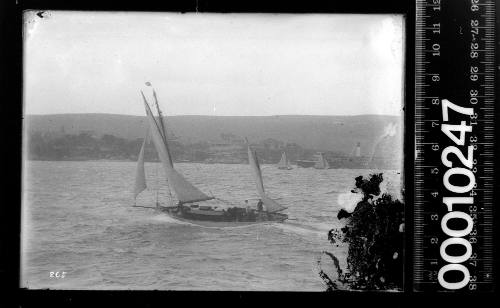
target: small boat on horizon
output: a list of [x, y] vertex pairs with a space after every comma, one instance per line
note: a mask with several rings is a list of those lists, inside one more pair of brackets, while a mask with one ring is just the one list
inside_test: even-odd
[[285, 170], [289, 170], [293, 169], [286, 155], [286, 152], [284, 152], [283, 151], [282, 156], [278, 164], [278, 169]]
[[318, 158], [314, 166], [315, 169], [330, 169], [330, 165], [323, 152], [319, 152], [317, 155], [317, 159]]
[[[167, 206], [162, 206], [157, 199], [156, 208], [176, 219], [200, 225], [215, 227], [237, 226], [268, 222], [281, 222], [288, 219], [288, 215], [279, 212], [287, 209], [266, 195], [264, 188], [260, 166], [256, 153], [247, 142], [249, 163], [255, 179], [259, 200], [254, 209], [245, 199], [244, 207], [230, 206], [220, 206], [217, 201], [225, 202], [213, 196], [209, 196], [196, 187], [190, 182], [178, 171], [174, 167], [172, 156], [169, 149], [165, 120], [160, 110], [156, 94], [153, 88], [153, 95], [158, 114], [156, 118], [153, 114], [143, 92], [141, 92], [149, 125], [149, 130], [139, 153], [134, 190], [134, 199], [147, 187], [144, 166], [144, 150], [148, 136], [150, 135], [164, 169], [168, 187], [175, 195], [177, 201], [174, 205], [174, 197], [171, 193], [171, 204]], [[214, 205], [205, 205], [210, 202]]]

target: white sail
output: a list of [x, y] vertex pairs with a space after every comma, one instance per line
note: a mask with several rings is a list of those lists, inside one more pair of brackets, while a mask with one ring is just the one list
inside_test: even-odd
[[148, 134], [147, 134], [143, 142], [139, 155], [136, 169], [136, 173], [134, 189], [133, 194], [134, 192], [134, 198], [138, 198], [137, 197], [141, 192], [147, 188], [146, 183], [145, 171], [144, 166], [144, 156], [145, 146], [148, 138]]
[[256, 156], [255, 152], [251, 150], [251, 149], [248, 145], [248, 151], [249, 163], [253, 172], [256, 183], [257, 190], [261, 198], [264, 198], [265, 194], [262, 177], [260, 166]]
[[268, 197], [269, 196], [264, 196], [262, 199], [264, 207], [265, 207], [266, 211], [271, 212], [276, 212], [281, 211], [287, 209], [287, 207], [282, 206], [275, 201]]
[[282, 155], [281, 154], [281, 159], [279, 163], [278, 164], [278, 168], [282, 169], [286, 169], [290, 168], [290, 164], [288, 163], [288, 159], [286, 158], [286, 154], [284, 151]]
[[329, 169], [330, 166], [323, 153], [319, 153], [318, 155], [319, 155], [318, 161], [316, 162], [314, 167], [317, 169]]
[[323, 162], [324, 168], [325, 169], [329, 169], [330, 167], [330, 166], [327, 159], [326, 160], [326, 156], [323, 154], [322, 155]]
[[159, 123], [155, 119], [145, 98], [143, 94], [143, 97], [147, 116], [150, 127], [152, 139], [163, 166], [170, 186], [176, 195], [180, 203], [187, 203], [215, 199], [207, 195], [201, 191], [183, 177], [179, 172], [174, 169], [173, 161], [168, 148], [168, 144], [166, 139], [167, 133], [163, 130], [163, 126]]
[[248, 152], [249, 162], [255, 178], [258, 193], [262, 201], [266, 211], [270, 212], [274, 212], [281, 211], [287, 208], [282, 206], [275, 201], [271, 199], [265, 194], [260, 166], [255, 152], [251, 150], [250, 146], [248, 146]]

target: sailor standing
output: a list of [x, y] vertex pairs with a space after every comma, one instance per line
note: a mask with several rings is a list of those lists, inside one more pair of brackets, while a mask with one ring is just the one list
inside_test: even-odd
[[257, 204], [257, 210], [259, 211], [263, 211], [263, 203], [261, 199], [260, 198]]

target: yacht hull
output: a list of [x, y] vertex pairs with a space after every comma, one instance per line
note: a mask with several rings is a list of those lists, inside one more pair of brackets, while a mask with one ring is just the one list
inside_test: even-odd
[[178, 220], [198, 225], [210, 227], [234, 227], [250, 225], [262, 223], [269, 223], [282, 222], [288, 219], [288, 215], [280, 213], [271, 213], [263, 211], [252, 211], [248, 214], [244, 208], [236, 208], [239, 210], [227, 211], [203, 210], [192, 210], [191, 208], [184, 206], [179, 207], [160, 207], [161, 211]]

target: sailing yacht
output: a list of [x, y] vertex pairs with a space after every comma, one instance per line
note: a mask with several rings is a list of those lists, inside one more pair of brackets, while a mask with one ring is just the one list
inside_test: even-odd
[[290, 164], [288, 158], [287, 160], [286, 152], [283, 152], [281, 159], [278, 164], [278, 169], [286, 170], [290, 170], [293, 169]]
[[316, 169], [329, 169], [330, 167], [329, 163], [326, 158], [324, 154], [325, 153], [319, 152], [318, 155], [318, 159], [315, 164], [314, 167]]
[[[166, 126], [158, 102], [156, 94], [153, 88], [153, 95], [159, 116], [155, 118], [147, 101], [141, 90], [149, 126], [150, 135], [164, 169], [169, 188], [174, 192], [177, 202], [165, 207], [157, 202], [158, 209], [176, 219], [206, 226], [235, 226], [267, 222], [282, 222], [289, 217], [281, 212], [286, 209], [268, 196], [265, 192], [259, 163], [255, 151], [253, 151], [247, 143], [249, 161], [256, 183], [257, 191], [260, 197], [256, 208], [252, 208], [247, 204], [243, 207], [227, 206], [221, 209], [217, 206], [206, 205], [209, 200], [221, 200], [206, 194], [192, 184], [175, 168], [168, 144]], [[146, 179], [144, 169], [144, 150], [146, 143], [146, 138], [143, 143], [139, 154], [134, 191], [134, 199], [146, 188]]]

